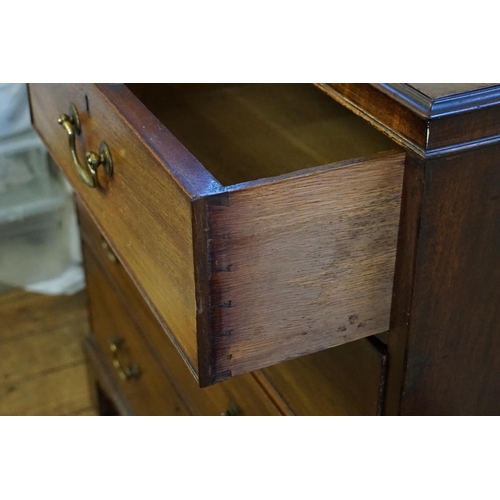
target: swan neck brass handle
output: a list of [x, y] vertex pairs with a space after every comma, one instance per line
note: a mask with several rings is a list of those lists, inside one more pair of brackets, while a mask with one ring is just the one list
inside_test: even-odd
[[111, 177], [113, 172], [113, 164], [111, 154], [107, 145], [103, 140], [100, 145], [99, 153], [91, 152], [86, 152], [86, 162], [84, 166], [77, 157], [75, 136], [81, 134], [81, 125], [77, 109], [73, 104], [71, 104], [69, 114], [62, 114], [58, 119], [58, 123], [67, 131], [70, 151], [75, 167], [80, 178], [88, 187], [95, 188], [97, 184], [97, 168], [101, 166], [107, 176]]
[[119, 358], [119, 352], [122, 348], [124, 343], [122, 338], [116, 337], [109, 341], [109, 345], [112, 356], [112, 363], [118, 375], [121, 380], [125, 381], [133, 379], [137, 379], [141, 376], [141, 371], [135, 363], [122, 364]]
[[115, 264], [118, 264], [118, 259], [116, 255], [109, 245], [103, 237], [101, 237], [101, 246], [108, 260]]

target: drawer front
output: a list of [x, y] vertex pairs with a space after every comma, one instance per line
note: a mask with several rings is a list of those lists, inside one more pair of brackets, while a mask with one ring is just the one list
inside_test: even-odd
[[119, 384], [134, 411], [138, 415], [189, 415], [190, 412], [174, 386], [149, 351], [133, 321], [128, 314], [125, 307], [104, 275], [100, 266], [84, 244], [87, 285], [92, 330], [102, 355], [107, 361], [109, 370], [114, 373]]
[[92, 219], [89, 213], [81, 204], [77, 203], [79, 221], [81, 237], [85, 246], [92, 251], [92, 255], [98, 262], [110, 281], [116, 285], [116, 293], [120, 295], [121, 299], [133, 305], [128, 311], [136, 318], [137, 325], [149, 325], [142, 328], [151, 341], [153, 350], [158, 350], [163, 345], [165, 336], [169, 338], [171, 343], [176, 348], [179, 360], [185, 363], [187, 370], [195, 381], [196, 375], [188, 360], [183, 357], [183, 353], [170, 331], [163, 326], [153, 312], [147, 298], [134, 283], [115, 252], [114, 248], [102, 234]]
[[385, 375], [387, 363], [386, 346], [377, 339], [369, 338], [360, 340], [280, 364], [263, 370], [263, 374], [281, 396], [294, 414], [299, 415], [381, 415], [384, 396]]
[[[89, 210], [138, 285], [145, 291], [169, 329], [175, 332], [178, 344], [192, 367], [197, 368], [195, 285], [194, 280], [191, 204], [178, 180], [163, 164], [149, 145], [150, 137], [141, 137], [138, 133], [151, 117], [130, 105], [129, 113], [142, 122], [140, 129], [123, 116], [93, 84], [39, 84], [30, 86], [30, 94], [33, 122], [52, 156], [72, 185], [81, 201]], [[69, 111], [71, 103], [77, 107], [81, 123], [81, 133], [76, 139], [77, 154], [80, 161], [84, 160], [86, 151], [98, 152], [102, 140], [107, 143], [113, 159], [113, 174], [109, 179], [99, 167], [97, 188], [90, 188], [82, 182], [76, 170], [70, 151], [66, 132], [58, 123], [58, 116]], [[168, 144], [169, 155], [176, 158], [175, 165], [185, 166], [182, 149], [175, 140]]]
[[[82, 237], [85, 247], [91, 250], [85, 252], [86, 262], [96, 259], [109, 279], [113, 281], [122, 299], [129, 305], [128, 309], [139, 324], [152, 350], [156, 351], [162, 363], [171, 376], [193, 414], [198, 415], [278, 415], [282, 414], [257, 381], [250, 373], [207, 388], [201, 389], [180, 354], [159, 323], [121, 264], [114, 256], [108, 245], [86, 211], [80, 206], [78, 212]], [[90, 269], [94, 265], [90, 261]]]
[[[227, 113], [187, 116], [179, 107], [187, 98], [183, 89], [165, 109], [168, 99], [161, 90], [151, 112], [124, 85], [30, 85], [30, 93], [34, 123], [58, 163], [111, 246], [197, 378], [203, 386], [388, 330], [400, 208], [404, 153], [387, 150], [387, 139], [380, 140], [358, 128], [323, 126], [338, 119], [303, 87], [278, 103], [265, 92], [264, 110], [259, 88], [233, 90], [222, 87], [223, 100], [208, 91], [208, 111], [218, 109], [222, 102], [232, 113], [230, 122], [224, 122]], [[225, 173], [248, 153], [252, 159], [245, 169], [258, 162], [283, 165], [269, 177], [223, 187], [156, 118], [154, 106], [160, 106], [163, 118], [173, 117], [182, 123], [182, 139], [206, 165], [222, 165], [213, 142], [222, 137]], [[99, 168], [97, 188], [92, 189], [83, 184], [75, 170], [65, 130], [56, 122], [59, 114], [67, 112], [73, 102], [79, 111], [82, 131], [76, 142], [76, 154], [82, 159], [85, 151], [98, 151], [102, 140], [106, 141], [113, 157], [113, 175], [109, 178]], [[256, 119], [254, 129], [262, 122], [271, 130], [278, 152], [269, 143], [256, 154], [246, 137], [252, 137], [252, 130], [238, 127], [240, 104]], [[320, 166], [330, 158], [336, 148], [358, 141], [371, 144], [368, 157], [349, 157], [365, 147], [349, 150], [348, 159]], [[214, 133], [208, 142], [189, 119], [204, 121]], [[310, 160], [321, 165], [300, 170], [295, 146]], [[317, 135], [323, 137], [317, 151], [312, 145]], [[196, 87], [196, 104], [205, 91]], [[282, 113], [292, 99], [297, 99], [292, 109]], [[142, 89], [147, 96], [150, 87]]]

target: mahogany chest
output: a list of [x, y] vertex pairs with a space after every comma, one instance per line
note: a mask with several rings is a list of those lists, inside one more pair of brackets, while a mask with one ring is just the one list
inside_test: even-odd
[[496, 317], [500, 297], [495, 284], [500, 273], [500, 173], [499, 169], [500, 87], [489, 84], [204, 84], [33, 84], [29, 86], [33, 123], [55, 161], [74, 188], [78, 204], [93, 336], [86, 340], [91, 386], [101, 414], [180, 415], [283, 415], [498, 414], [500, 410], [500, 327]]

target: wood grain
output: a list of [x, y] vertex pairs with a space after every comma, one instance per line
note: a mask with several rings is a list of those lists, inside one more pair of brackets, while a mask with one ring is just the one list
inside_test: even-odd
[[498, 314], [500, 299], [499, 280], [500, 276], [500, 172], [498, 165], [500, 146], [495, 145], [429, 161], [419, 166], [424, 175], [424, 189], [422, 193], [418, 234], [412, 297], [406, 323], [408, 339], [405, 349], [406, 361], [400, 408], [400, 414], [437, 415], [500, 415], [500, 352], [498, 348], [500, 337]]
[[214, 196], [208, 207], [209, 214], [211, 267], [210, 292], [213, 300], [204, 306], [210, 309], [212, 358], [215, 366], [215, 377], [232, 376], [388, 330], [399, 215], [404, 155], [398, 152], [371, 158], [337, 164], [298, 176], [287, 177], [271, 182], [254, 184], [229, 192], [226, 199]]
[[[195, 299], [190, 195], [187, 190], [197, 186], [183, 184], [183, 175], [175, 176], [166, 165], [173, 163], [178, 170], [185, 166], [188, 173], [199, 168], [202, 181], [209, 176], [193, 158], [164, 128], [160, 132], [166, 148], [171, 147], [170, 155], [159, 159], [157, 149], [153, 150], [149, 143], [155, 138], [154, 126], [143, 123], [140, 127], [131, 125], [127, 119], [135, 120], [144, 108], [139, 102], [135, 103], [130, 91], [124, 104], [116, 94], [112, 104], [96, 86], [90, 84], [30, 85], [33, 122], [56, 162], [68, 178], [78, 195], [127, 267], [135, 282], [148, 298], [168, 330], [172, 332], [192, 367], [197, 367], [196, 326], [196, 306]], [[80, 159], [84, 158], [84, 150], [98, 151], [101, 140], [105, 139], [112, 153], [114, 164], [114, 173], [111, 179], [101, 176], [99, 189], [88, 189], [78, 177], [70, 156], [66, 134], [57, 122], [59, 114], [68, 112], [70, 103], [75, 103], [80, 112], [83, 132], [78, 141]], [[86, 114], [85, 95], [88, 99], [90, 115]], [[102, 87], [111, 93], [114, 88]]]
[[7, 382], [0, 382], [0, 415], [50, 415], [54, 416], [68, 414], [88, 408], [90, 403], [89, 391], [86, 383], [86, 369], [85, 364], [80, 361], [74, 364], [51, 371], [21, 380], [15, 383]]
[[402, 102], [393, 95], [388, 94], [369, 84], [332, 83], [316, 84], [328, 95], [355, 113], [363, 118], [396, 141], [400, 145], [422, 155], [425, 148], [428, 116], [427, 111], [430, 107], [430, 101], [424, 108], [419, 101], [416, 105], [413, 99], [409, 99]]
[[[114, 286], [114, 292], [123, 302], [137, 328], [141, 330], [144, 339], [157, 363], [163, 366], [184, 398], [192, 413], [196, 415], [219, 415], [232, 404], [236, 405], [240, 415], [276, 415], [280, 414], [274, 403], [267, 397], [266, 393], [250, 374], [245, 375], [202, 390], [177, 350], [165, 333], [163, 329], [123, 268], [120, 264], [109, 261], [102, 251], [99, 235], [84, 211], [80, 208], [79, 217], [82, 227], [82, 235], [91, 254], [101, 264], [103, 272]], [[113, 396], [117, 391], [111, 388], [106, 391]], [[281, 402], [282, 411], [286, 412], [286, 406]], [[127, 415], [127, 411], [121, 412]], [[275, 399], [279, 402], [279, 397]]]
[[491, 86], [496, 84], [480, 83], [409, 83], [410, 86], [416, 89], [432, 99], [434, 99], [451, 95], [468, 92], [485, 87]]
[[407, 348], [410, 320], [412, 313], [412, 304], [415, 274], [417, 269], [417, 259], [420, 222], [423, 196], [425, 184], [425, 161], [414, 155], [408, 154], [406, 158], [401, 208], [401, 221], [399, 230], [391, 315], [390, 328], [388, 338], [388, 347], [387, 384], [384, 412], [387, 415], [397, 415], [399, 411], [407, 363]]
[[91, 326], [101, 352], [108, 363], [110, 371], [114, 371], [113, 364], [113, 357], [109, 347], [110, 340], [117, 337], [123, 340], [123, 344], [119, 351], [120, 362], [126, 366], [132, 363], [136, 363], [141, 372], [138, 379], [122, 380], [115, 374], [116, 379], [131, 405], [136, 415], [189, 415], [190, 413], [180, 395], [155, 361], [142, 339], [142, 335], [126, 311], [127, 306], [119, 298], [105, 276], [102, 269], [84, 244], [83, 246], [91, 320]]
[[[403, 156], [399, 153], [362, 160], [348, 160], [318, 168], [314, 165], [391, 148], [392, 142], [309, 85], [250, 85], [221, 87], [192, 93], [166, 85], [147, 102], [151, 109], [179, 133], [190, 148], [219, 179], [232, 183], [259, 176], [259, 180], [225, 189], [124, 86], [62, 85], [31, 85], [30, 90], [34, 123], [99, 228], [198, 378], [202, 386], [265, 366], [386, 330], [394, 260], [395, 236], [398, 220]], [[99, 189], [89, 189], [81, 183], [70, 160], [66, 135], [57, 122], [57, 114], [66, 110], [73, 101], [81, 111], [82, 126], [87, 143], [79, 143], [82, 158], [84, 150], [97, 150], [103, 138], [114, 153], [114, 178], [100, 177]], [[333, 307], [336, 312], [327, 319], [327, 307]]]
[[378, 342], [374, 343], [367, 338], [350, 343], [270, 367], [262, 371], [295, 415], [377, 415], [381, 413], [384, 393], [386, 358], [385, 346]]
[[77, 320], [54, 329], [45, 329], [35, 335], [27, 336], [22, 335], [14, 338], [7, 342], [1, 342], [0, 380], [13, 382], [61, 367], [83, 361], [83, 354], [81, 343], [84, 337], [88, 332], [88, 325], [86, 320], [77, 319]]
[[198, 85], [140, 84], [140, 94], [142, 100], [151, 111], [189, 150], [219, 182], [225, 186], [270, 177], [353, 158], [370, 155], [393, 148], [392, 142], [358, 117], [309, 84], [278, 84]]
[[486, 142], [500, 142], [500, 85], [473, 84], [466, 84], [469, 88], [460, 85], [446, 84], [442, 87], [438, 84], [430, 84], [425, 90], [429, 96], [410, 84], [351, 84], [332, 83], [317, 85], [326, 93], [391, 137], [399, 144], [421, 157], [437, 156], [460, 150], [480, 147]]
[[[444, 149], [461, 149], [470, 148], [475, 142], [479, 143], [484, 140], [493, 141], [500, 141], [500, 96], [497, 101], [496, 105], [482, 106], [476, 106], [466, 112], [446, 115], [431, 119], [429, 123], [429, 131], [427, 147], [429, 151]], [[460, 144], [466, 142], [466, 146]]]
[[385, 369], [385, 354], [368, 340], [364, 339], [272, 367], [263, 372], [259, 371], [233, 378], [210, 387], [200, 389], [185, 364], [120, 264], [109, 261], [101, 248], [99, 235], [87, 216], [82, 210], [79, 217], [82, 224], [83, 238], [91, 244], [92, 253], [104, 266], [103, 272], [110, 278], [115, 286], [115, 291], [128, 305], [127, 309], [144, 335], [145, 341], [158, 361], [170, 375], [194, 415], [219, 415], [226, 409], [234, 405], [240, 415], [273, 415], [277, 414], [318, 415], [373, 415], [378, 412], [382, 401]]
[[92, 413], [92, 405], [85, 377], [85, 362], [80, 342], [88, 332], [88, 317], [85, 305], [87, 296], [82, 292], [71, 296], [51, 296], [32, 293], [21, 290], [15, 290], [0, 295], [0, 317], [2, 321], [0, 332], [0, 415], [82, 415]]
[[72, 295], [55, 297], [41, 294], [29, 293], [21, 289], [17, 289], [8, 293], [0, 294], [0, 306], [2, 326], [0, 330], [0, 342], [21, 336], [30, 336], [62, 327], [68, 324], [74, 325], [80, 330], [87, 322], [88, 315], [84, 306], [85, 298], [83, 293]]
[[155, 340], [152, 347], [153, 351], [161, 349], [155, 344], [156, 340], [160, 346], [169, 341], [177, 348], [179, 358], [182, 359], [197, 381], [197, 373], [187, 360], [183, 357], [183, 353], [175, 341], [175, 337], [169, 335], [164, 326], [158, 321], [149, 305], [145, 300], [124, 267], [119, 260], [111, 261], [102, 245], [104, 239], [88, 213], [82, 206], [78, 204], [78, 215], [81, 236], [86, 248], [90, 250], [93, 256], [97, 260], [103, 271], [115, 288], [115, 293], [126, 303], [133, 304], [133, 307], [129, 307], [129, 313], [135, 320], [137, 325], [149, 325], [141, 328], [146, 332], [147, 337]]

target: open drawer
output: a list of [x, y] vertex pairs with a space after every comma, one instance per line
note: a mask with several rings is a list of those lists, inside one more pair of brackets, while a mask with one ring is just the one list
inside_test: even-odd
[[[32, 84], [30, 90], [33, 123], [58, 164], [192, 370], [203, 387], [233, 376], [388, 330], [400, 208], [404, 154], [390, 140], [309, 84], [194, 85], [160, 84], [123, 85], [63, 84]], [[89, 156], [95, 177], [84, 160], [86, 151], [97, 153]], [[68, 133], [75, 134], [74, 151], [68, 142]], [[104, 140], [112, 160], [112, 169], [108, 167]], [[71, 104], [78, 114], [80, 124], [70, 113]]]

